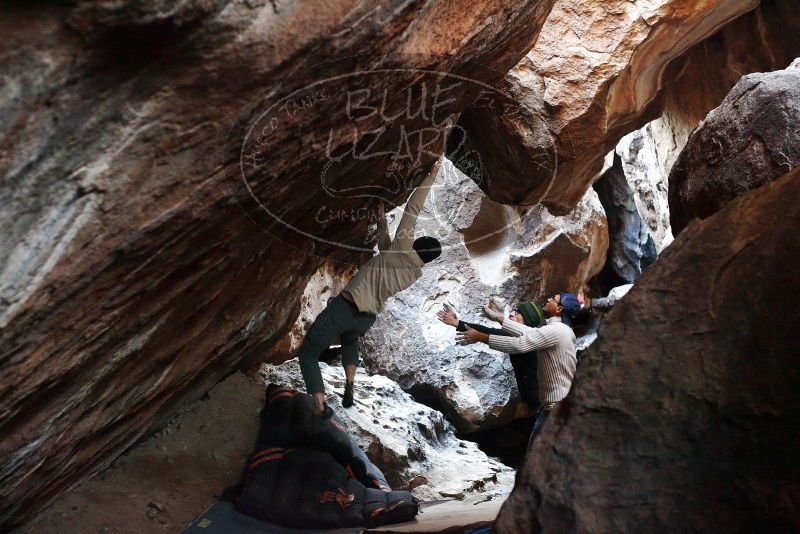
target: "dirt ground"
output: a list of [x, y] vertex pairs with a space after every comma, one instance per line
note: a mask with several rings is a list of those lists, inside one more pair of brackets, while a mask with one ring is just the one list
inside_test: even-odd
[[216, 500], [222, 490], [238, 482], [247, 458], [254, 449], [259, 427], [259, 414], [264, 401], [264, 384], [237, 372], [219, 384], [208, 394], [208, 398], [192, 404], [185, 412], [173, 419], [165, 429], [125, 453], [107, 470], [78, 486], [52, 504], [32, 522], [15, 531], [21, 534], [168, 533], [178, 532]]
[[[16, 530], [14, 534], [84, 534], [107, 533], [142, 534], [179, 532], [217, 500], [222, 492], [240, 482], [243, 468], [256, 443], [265, 391], [264, 382], [235, 373], [219, 384], [202, 400], [191, 405], [164, 429], [126, 452], [106, 471], [76, 487], [52, 504], [31, 522]], [[474, 525], [493, 521], [502, 502], [483, 502], [479, 495], [468, 499], [425, 506], [415, 522], [388, 526], [381, 530], [393, 532], [437, 532], [458, 525]]]

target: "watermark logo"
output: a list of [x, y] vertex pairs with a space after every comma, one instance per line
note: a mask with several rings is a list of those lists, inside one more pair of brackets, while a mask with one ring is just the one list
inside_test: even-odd
[[[406, 202], [416, 186], [421, 183], [444, 151], [453, 165], [443, 164], [430, 196], [456, 195], [465, 174], [480, 185], [489, 178], [490, 169], [486, 168], [470, 130], [459, 123], [459, 113], [466, 108], [500, 113], [499, 104], [513, 101], [475, 76], [467, 76], [425, 68], [389, 67], [358, 68], [349, 61], [327, 63], [278, 83], [264, 99], [249, 106], [239, 118], [226, 143], [226, 169], [235, 159], [235, 172], [226, 173], [235, 197], [252, 219], [286, 244], [329, 254], [331, 246], [358, 252], [373, 250], [379, 219], [389, 210]], [[447, 221], [453, 213], [432, 213], [428, 210], [418, 214], [418, 229], [427, 220]], [[453, 204], [434, 201], [431, 205], [453, 210]], [[499, 79], [498, 74], [484, 71], [486, 79]], [[407, 64], [431, 64], [436, 62], [414, 60]]]

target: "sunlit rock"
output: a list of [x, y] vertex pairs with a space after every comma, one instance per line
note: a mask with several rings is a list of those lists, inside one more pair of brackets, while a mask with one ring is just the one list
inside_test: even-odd
[[519, 301], [538, 301], [559, 291], [580, 291], [586, 282], [599, 271], [605, 260], [608, 238], [604, 213], [595, 193], [591, 190], [570, 215], [559, 217], [551, 215], [541, 206], [521, 209], [500, 205], [488, 199], [476, 185], [449, 164], [441, 174], [420, 218], [416, 233], [437, 236], [444, 246], [441, 258], [423, 267], [423, 277], [410, 288], [391, 298], [362, 342], [365, 365], [370, 372], [388, 376], [420, 400], [443, 411], [460, 431], [470, 431], [493, 426], [525, 413], [522, 403], [517, 403], [515, 380], [508, 356], [480, 344], [464, 347], [455, 345], [455, 329], [438, 321], [436, 314], [445, 303], [453, 306], [465, 321], [487, 322], [479, 315], [480, 306], [490, 297], [497, 297], [512, 305]]
[[615, 152], [620, 158], [625, 178], [632, 191], [636, 208], [654, 242], [657, 252], [660, 253], [673, 239], [670, 223], [670, 215], [668, 201], [668, 176], [671, 168], [688, 139], [689, 133], [685, 123], [676, 124], [669, 114], [664, 115], [622, 138], [615, 148]]
[[[636, 130], [667, 112], [690, 130], [712, 109], [717, 106], [742, 74], [784, 68], [800, 53], [800, 17], [795, 0], [719, 0], [699, 2], [683, 0], [593, 0], [581, 2], [557, 0], [534, 47], [497, 87], [505, 96], [480, 101], [461, 115], [460, 124], [467, 130], [470, 146], [462, 158], [454, 158], [495, 201], [516, 204], [543, 203], [555, 213], [568, 213], [603, 169], [603, 159], [624, 135]], [[480, 160], [482, 172], [471, 171], [467, 162]]]

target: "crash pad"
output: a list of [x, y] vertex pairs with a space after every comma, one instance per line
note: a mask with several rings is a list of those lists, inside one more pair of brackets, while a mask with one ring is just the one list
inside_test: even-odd
[[[190, 523], [182, 532], [182, 534], [296, 534], [299, 530], [282, 526], [269, 522], [260, 520], [237, 512], [232, 502], [218, 501]], [[304, 529], [302, 534], [358, 534], [364, 532], [364, 527], [352, 527], [354, 528], [324, 529]]]

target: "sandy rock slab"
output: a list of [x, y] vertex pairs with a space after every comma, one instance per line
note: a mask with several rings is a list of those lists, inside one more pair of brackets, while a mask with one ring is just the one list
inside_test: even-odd
[[516, 488], [503, 507], [497, 523], [498, 532], [666, 532], [690, 530], [700, 532], [797, 532], [800, 506], [800, 368], [797, 364], [800, 312], [795, 300], [800, 286], [800, 167], [779, 179], [741, 196], [710, 217], [692, 222], [605, 318], [599, 339], [584, 355], [569, 397], [550, 417], [519, 474]]
[[[348, 431], [356, 437], [372, 462], [382, 470], [391, 486], [396, 489], [409, 489], [420, 501], [431, 501], [449, 498], [462, 499], [470, 495], [482, 495], [487, 499], [497, 499], [507, 494], [513, 485], [514, 471], [497, 460], [486, 456], [474, 443], [458, 439], [452, 426], [441, 413], [416, 402], [395, 383], [380, 375], [369, 376], [360, 369], [356, 376], [355, 405], [349, 409], [342, 408], [340, 402], [344, 389], [344, 371], [339, 365], [331, 366], [320, 363], [326, 387], [327, 401]], [[265, 364], [259, 372], [266, 384], [271, 382], [302, 391], [306, 390], [296, 359], [280, 365]]]

